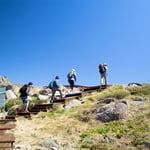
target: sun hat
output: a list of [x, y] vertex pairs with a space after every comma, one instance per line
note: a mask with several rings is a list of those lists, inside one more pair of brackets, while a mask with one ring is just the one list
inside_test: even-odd
[[71, 71], [75, 72], [75, 69], [71, 69]]

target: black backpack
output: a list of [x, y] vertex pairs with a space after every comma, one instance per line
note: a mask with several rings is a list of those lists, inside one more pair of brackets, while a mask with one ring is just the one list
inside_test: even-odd
[[70, 80], [72, 79], [70, 78], [75, 78], [75, 75], [71, 73], [68, 73], [67, 77], [69, 81]]
[[106, 70], [105, 66], [99, 65], [99, 72], [102, 73], [106, 72]]
[[27, 85], [25, 84], [24, 86], [20, 88], [19, 93], [20, 91], [20, 96], [23, 97], [23, 96], [27, 96], [27, 92], [26, 94], [27, 89]]

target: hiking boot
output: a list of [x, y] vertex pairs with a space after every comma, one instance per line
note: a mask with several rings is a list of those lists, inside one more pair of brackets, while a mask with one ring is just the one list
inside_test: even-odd
[[29, 113], [31, 113], [27, 110], [26, 110], [23, 112]]

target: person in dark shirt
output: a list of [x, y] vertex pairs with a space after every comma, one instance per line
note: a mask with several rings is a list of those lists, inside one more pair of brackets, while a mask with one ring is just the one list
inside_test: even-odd
[[100, 64], [99, 67], [99, 72], [101, 77], [100, 82], [101, 85], [107, 85], [108, 84], [107, 77], [107, 72], [108, 68], [106, 63], [102, 63], [104, 64]]
[[23, 108], [25, 108], [25, 112], [29, 112], [28, 108], [29, 104], [29, 100], [28, 96], [30, 95], [30, 91], [32, 87], [33, 83], [32, 82], [28, 82], [30, 83], [24, 85], [19, 91], [20, 93], [20, 97], [22, 101], [22, 105], [17, 108], [16, 111], [19, 112], [21, 112], [19, 111]]

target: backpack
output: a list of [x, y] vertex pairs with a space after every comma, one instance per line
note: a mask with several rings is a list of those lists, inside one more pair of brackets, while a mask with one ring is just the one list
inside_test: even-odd
[[70, 79], [75, 78], [75, 75], [71, 73], [70, 72], [67, 76], [68, 80], [72, 80]]
[[27, 92], [27, 85], [25, 84], [24, 86], [20, 88], [19, 93], [20, 91], [21, 96], [26, 96], [27, 95], [26, 90]]
[[51, 90], [54, 86], [54, 80], [49, 83], [49, 87]]
[[105, 66], [101, 66], [100, 64], [99, 69], [100, 73], [102, 73], [106, 72], [106, 70]]

